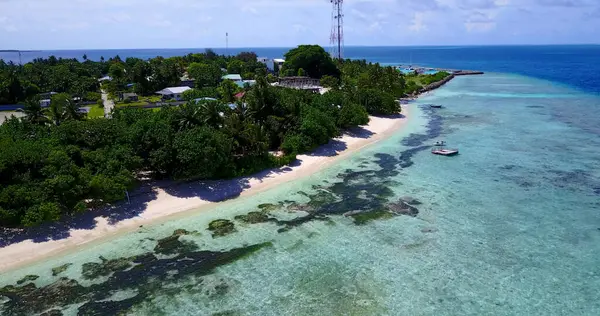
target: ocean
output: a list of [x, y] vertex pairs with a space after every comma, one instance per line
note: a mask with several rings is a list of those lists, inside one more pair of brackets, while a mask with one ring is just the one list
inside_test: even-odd
[[[323, 171], [257, 195], [221, 203], [212, 210], [175, 218], [101, 243], [0, 276], [0, 286], [33, 283], [40, 289], [24, 286], [13, 296], [0, 297], [0, 314], [17, 315], [56, 309], [65, 315], [88, 314], [173, 315], [600, 315], [600, 46], [533, 46], [529, 47], [358, 48], [354, 56], [388, 64], [403, 64], [407, 59], [424, 66], [485, 70], [486, 75], [460, 77], [408, 105], [411, 117], [405, 129]], [[462, 153], [452, 158], [431, 155], [431, 145], [442, 139]], [[226, 218], [235, 224], [220, 237], [207, 229], [210, 221]], [[344, 217], [357, 210], [370, 212], [370, 216]], [[444, 104], [444, 109], [431, 110], [428, 103]]]

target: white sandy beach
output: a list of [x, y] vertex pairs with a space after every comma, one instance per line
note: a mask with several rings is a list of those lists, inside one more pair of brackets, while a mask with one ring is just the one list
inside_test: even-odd
[[[95, 218], [96, 224], [93, 229], [73, 229], [69, 231], [69, 237], [61, 239], [37, 243], [31, 240], [27, 240], [10, 245], [0, 249], [0, 273], [39, 261], [45, 258], [61, 255], [91, 242], [96, 242], [119, 234], [137, 229], [141, 225], [147, 225], [173, 215], [188, 211], [193, 212], [210, 210], [213, 203], [210, 198], [202, 198], [197, 195], [207, 196], [207, 194], [188, 194], [184, 197], [168, 194], [169, 189], [152, 188], [153, 192], [150, 202], [145, 202], [143, 211], [137, 216], [111, 224], [107, 218], [100, 216]], [[239, 196], [248, 196], [265, 191], [291, 181], [311, 175], [364, 148], [390, 136], [403, 127], [409, 118], [406, 107], [403, 107], [404, 118], [391, 118], [371, 117], [369, 124], [363, 127], [363, 133], [371, 136], [346, 134], [334, 140], [329, 144], [321, 147], [315, 152], [327, 152], [327, 155], [298, 155], [298, 163], [291, 166], [261, 173], [260, 175], [236, 180], [236, 183], [244, 183], [243, 187], [237, 187]], [[189, 192], [215, 192], [219, 190], [206, 186], [219, 186], [219, 182], [213, 183], [198, 182], [184, 184], [182, 190]], [[228, 187], [226, 183], [224, 187], [226, 192]], [[133, 199], [140, 199], [139, 195]]]

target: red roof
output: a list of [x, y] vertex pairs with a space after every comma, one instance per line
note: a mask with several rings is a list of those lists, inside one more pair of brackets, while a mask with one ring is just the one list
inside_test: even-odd
[[244, 97], [245, 95], [245, 91], [242, 91], [242, 92], [235, 94], [235, 97], [236, 99], [240, 99]]

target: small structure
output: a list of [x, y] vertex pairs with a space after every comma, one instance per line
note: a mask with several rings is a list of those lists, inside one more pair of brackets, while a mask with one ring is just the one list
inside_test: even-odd
[[39, 100], [41, 107], [49, 107], [51, 103], [51, 100], [54, 95], [59, 94], [56, 92], [48, 92], [44, 93], [39, 93], [40, 101]]
[[192, 88], [196, 87], [195, 86], [195, 79], [191, 78], [188, 77], [190, 76], [186, 73], [180, 78], [180, 81], [179, 85], [182, 86], [186, 86]]
[[285, 59], [273, 59], [273, 61], [276, 66], [278, 70], [281, 69], [281, 68], [285, 62]]
[[240, 99], [244, 98], [244, 97], [246, 93], [247, 92], [244, 91], [240, 92], [234, 95], [235, 98], [239, 100]]
[[120, 101], [124, 101], [135, 102], [139, 100], [139, 96], [135, 93], [129, 92], [125, 93], [120, 93], [119, 95], [119, 99]]
[[169, 87], [155, 93], [161, 95], [162, 95], [162, 99], [165, 100], [169, 100], [182, 101], [183, 99], [183, 93], [186, 91], [191, 90], [191, 88], [186, 86], [183, 86], [179, 87]]
[[107, 75], [108, 76], [105, 76], [101, 78], [98, 79], [99, 82], [108, 81], [112, 81], [112, 77], [111, 77]]
[[40, 93], [39, 95], [41, 99], [50, 99], [55, 95], [59, 93], [56, 92], [47, 92], [43, 93]]
[[40, 102], [40, 106], [43, 107], [49, 107], [51, 103], [51, 99], [41, 99]]
[[203, 101], [219, 101], [215, 98], [207, 97], [203, 97], [199, 98], [192, 100], [196, 103]]
[[283, 77], [279, 78], [279, 82], [273, 84], [273, 86], [277, 86], [281, 87], [297, 89], [302, 90], [308, 90], [314, 93], [320, 93], [321, 89], [323, 88], [320, 84], [320, 80], [318, 79], [307, 77]]

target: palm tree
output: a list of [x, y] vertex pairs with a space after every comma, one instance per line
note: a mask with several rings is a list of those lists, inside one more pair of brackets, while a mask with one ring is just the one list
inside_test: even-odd
[[181, 131], [193, 128], [193, 127], [202, 125], [202, 115], [200, 107], [193, 101], [191, 101], [180, 107], [180, 111], [178, 113], [177, 123], [178, 125], [178, 130]]
[[49, 119], [45, 115], [44, 109], [41, 106], [39, 97], [36, 97], [29, 99], [25, 102], [23, 111], [25, 114], [24, 120], [33, 124], [40, 125], [44, 125], [48, 123]]
[[198, 105], [200, 107], [200, 111], [203, 125], [209, 126], [214, 128], [218, 128], [222, 126], [223, 120], [223, 115], [225, 111], [226, 106], [221, 103], [217, 101], [206, 101], [202, 102], [199, 102]]
[[81, 120], [84, 116], [80, 111], [80, 107], [78, 103], [74, 101], [71, 95], [67, 93], [61, 93], [53, 96], [50, 105], [48, 113], [51, 119], [55, 125], [59, 125], [63, 122], [67, 120]]

